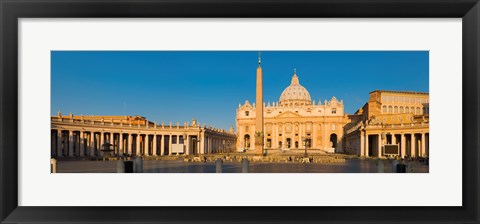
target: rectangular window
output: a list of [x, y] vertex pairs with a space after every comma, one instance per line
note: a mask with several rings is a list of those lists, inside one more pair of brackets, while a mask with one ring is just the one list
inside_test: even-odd
[[245, 116], [249, 116], [249, 111], [245, 111]]
[[336, 108], [332, 108], [332, 114], [336, 114]]

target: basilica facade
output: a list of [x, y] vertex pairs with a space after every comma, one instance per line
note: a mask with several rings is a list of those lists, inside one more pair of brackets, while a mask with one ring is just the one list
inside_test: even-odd
[[[268, 150], [280, 149], [284, 150], [305, 149], [316, 149], [331, 152], [337, 151], [343, 148], [342, 136], [345, 123], [348, 120], [344, 113], [344, 108], [343, 101], [337, 99], [333, 96], [330, 100], [325, 100], [324, 103], [312, 101], [308, 90], [300, 84], [300, 79], [294, 70], [290, 85], [285, 88], [277, 102], [263, 104], [263, 115], [264, 131], [260, 134], [263, 136], [264, 148]], [[237, 134], [237, 142], [236, 147], [241, 151], [245, 151], [252, 150], [255, 143], [255, 136], [259, 135], [255, 125], [258, 104], [246, 102], [237, 108], [236, 116]]]

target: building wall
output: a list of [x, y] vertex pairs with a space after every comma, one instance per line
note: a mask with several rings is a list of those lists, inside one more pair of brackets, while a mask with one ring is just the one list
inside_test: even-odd
[[[342, 145], [343, 127], [348, 119], [344, 114], [344, 107], [342, 102], [333, 97], [330, 101], [325, 100], [324, 103], [315, 104], [315, 101], [308, 104], [301, 104], [294, 106], [282, 106], [277, 102], [264, 104], [264, 141], [266, 149], [303, 149], [306, 147], [314, 149], [318, 149], [335, 148], [341, 151]], [[236, 116], [237, 136], [237, 148], [242, 149], [252, 149], [254, 142], [253, 137], [255, 133], [255, 104], [250, 104], [247, 100], [243, 105], [239, 105]], [[330, 144], [330, 136], [333, 134], [337, 135], [335, 143]], [[288, 139], [290, 139], [290, 143], [288, 146]], [[246, 136], [250, 137], [250, 141]]]
[[346, 125], [344, 136], [346, 141], [345, 151], [351, 154], [369, 157], [373, 156], [378, 157], [384, 157], [382, 147], [387, 144], [392, 145], [397, 145], [400, 151], [400, 157], [429, 157], [429, 102], [428, 93], [395, 91], [381, 91], [377, 90], [370, 93], [370, 98], [368, 102], [352, 116], [352, 122]]

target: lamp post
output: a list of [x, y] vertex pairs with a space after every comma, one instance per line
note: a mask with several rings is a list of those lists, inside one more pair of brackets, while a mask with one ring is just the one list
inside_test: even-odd
[[228, 157], [231, 150], [230, 145], [231, 147], [231, 142], [229, 141], [227, 141], [227, 155]]

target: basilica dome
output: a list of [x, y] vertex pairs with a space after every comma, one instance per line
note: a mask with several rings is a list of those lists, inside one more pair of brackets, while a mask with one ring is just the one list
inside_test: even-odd
[[311, 104], [311, 98], [309, 93], [306, 89], [306, 88], [299, 84], [299, 80], [297, 76], [295, 71], [291, 81], [291, 83], [282, 93], [280, 97], [280, 104], [285, 106], [290, 105], [307, 105]]

